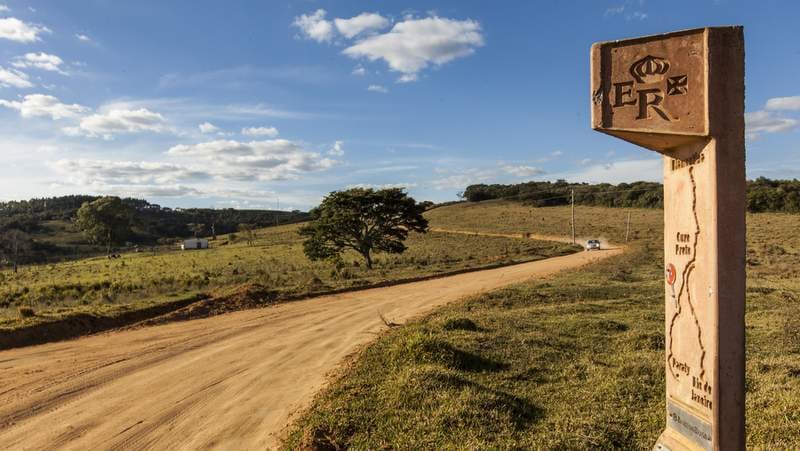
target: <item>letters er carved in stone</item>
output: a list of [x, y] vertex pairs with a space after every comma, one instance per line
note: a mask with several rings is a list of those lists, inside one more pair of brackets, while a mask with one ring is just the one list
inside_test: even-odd
[[[647, 142], [643, 143], [640, 135], [635, 143], [655, 150], [662, 151], [678, 143], [694, 141], [698, 136], [708, 136], [708, 126], [706, 96], [706, 46], [703, 32], [690, 31], [671, 34], [670, 40], [644, 38], [609, 42], [595, 45], [592, 50], [592, 124], [593, 128], [631, 141], [631, 133], [648, 133]], [[674, 135], [666, 143], [661, 137], [665, 134]]]

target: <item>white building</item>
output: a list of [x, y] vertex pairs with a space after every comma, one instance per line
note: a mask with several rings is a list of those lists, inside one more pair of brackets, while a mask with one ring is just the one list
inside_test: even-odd
[[193, 238], [189, 239], [185, 239], [181, 245], [181, 249], [184, 250], [203, 249], [207, 249], [209, 246], [208, 240], [203, 238]]

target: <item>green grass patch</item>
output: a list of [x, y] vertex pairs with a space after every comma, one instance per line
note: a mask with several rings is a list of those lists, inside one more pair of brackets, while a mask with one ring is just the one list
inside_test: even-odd
[[211, 242], [211, 250], [189, 251], [160, 248], [157, 252], [125, 253], [119, 260], [97, 257], [60, 263], [23, 266], [17, 274], [9, 270], [0, 271], [0, 331], [60, 320], [74, 315], [113, 316], [132, 310], [148, 308], [155, 304], [169, 303], [174, 299], [203, 293], [214, 296], [241, 285], [255, 285], [274, 293], [276, 297], [290, 297], [372, 285], [495, 265], [535, 260], [575, 251], [572, 247], [559, 243], [492, 237], [481, 237], [435, 232], [411, 235], [407, 241], [408, 250], [402, 254], [376, 254], [373, 270], [368, 270], [357, 255], [349, 254], [339, 263], [309, 261], [302, 252], [302, 241], [297, 232], [297, 224], [259, 230], [253, 246], [231, 236], [222, 236]]
[[[452, 304], [417, 322], [389, 331], [362, 352], [349, 368], [320, 395], [290, 433], [286, 448], [421, 449], [651, 449], [664, 426], [664, 333], [661, 236], [653, 231], [660, 230], [661, 211], [645, 212], [640, 232], [627, 253], [578, 271], [564, 273], [549, 280], [521, 284]], [[765, 263], [748, 265], [747, 318], [747, 447], [759, 449], [795, 449], [800, 447], [800, 280], [795, 276], [800, 260], [800, 239], [796, 234], [797, 216], [774, 214], [748, 215], [748, 257]], [[477, 231], [521, 232], [501, 223], [493, 223], [473, 203], [446, 207], [473, 220]], [[507, 218], [528, 215], [527, 207], [504, 202]], [[598, 223], [613, 237], [624, 232], [624, 225]], [[557, 233], [554, 228], [522, 231]], [[551, 218], [540, 222], [555, 225], [559, 222]], [[606, 210], [610, 222], [615, 211]], [[460, 209], [474, 209], [470, 215]]]

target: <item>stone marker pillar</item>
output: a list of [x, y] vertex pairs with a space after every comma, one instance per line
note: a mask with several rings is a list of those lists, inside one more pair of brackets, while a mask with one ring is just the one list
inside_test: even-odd
[[745, 441], [744, 407], [745, 208], [744, 125], [744, 48], [742, 27], [715, 27], [595, 44], [591, 48], [591, 80], [592, 128], [663, 154], [664, 202], [664, 252], [666, 391], [666, 427], [654, 448], [660, 450], [700, 449], [743, 450]]

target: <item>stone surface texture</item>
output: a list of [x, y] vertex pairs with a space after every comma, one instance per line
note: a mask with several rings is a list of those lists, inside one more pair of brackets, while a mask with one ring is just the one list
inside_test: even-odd
[[592, 48], [592, 128], [664, 154], [664, 239], [666, 394], [667, 415], [666, 428], [655, 449], [699, 449], [744, 450], [745, 173], [744, 168], [744, 50], [742, 27], [720, 27], [690, 30], [649, 37], [595, 44]]

